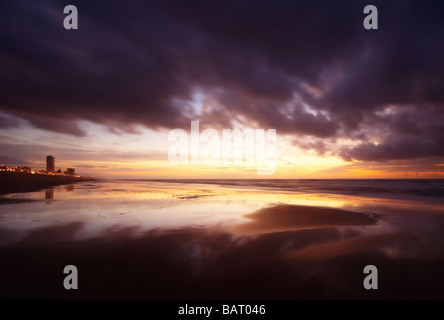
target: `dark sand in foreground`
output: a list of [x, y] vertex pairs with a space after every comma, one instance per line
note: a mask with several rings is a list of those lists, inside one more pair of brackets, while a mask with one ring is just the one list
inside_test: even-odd
[[[374, 217], [346, 211], [313, 207], [281, 205], [257, 211], [247, 216], [253, 221], [236, 226], [232, 230], [255, 235], [247, 236], [216, 230], [201, 228], [160, 229], [142, 232], [137, 228], [111, 228], [100, 236], [80, 240], [77, 236], [86, 226], [81, 222], [37, 229], [19, 242], [0, 247], [0, 298], [114, 299], [327, 299], [444, 298], [444, 261], [442, 252], [415, 256], [387, 254], [385, 247], [414, 252], [420, 249], [415, 235], [402, 231], [394, 234], [364, 235], [352, 229], [345, 232], [339, 228], [350, 226], [371, 227], [379, 222]], [[62, 272], [66, 264], [75, 264], [79, 270], [79, 290], [65, 290], [62, 285], [65, 276]], [[379, 290], [365, 290], [362, 285], [364, 277], [363, 268], [369, 264], [377, 265], [379, 270]]]
[[248, 234], [252, 234], [269, 233], [296, 230], [304, 229], [341, 226], [368, 225], [372, 225], [376, 223], [377, 219], [364, 214], [337, 209], [331, 208], [325, 208], [295, 205], [286, 205], [282, 204], [269, 208], [265, 208], [244, 216], [253, 220], [250, 222], [233, 227], [233, 231], [237, 233]]

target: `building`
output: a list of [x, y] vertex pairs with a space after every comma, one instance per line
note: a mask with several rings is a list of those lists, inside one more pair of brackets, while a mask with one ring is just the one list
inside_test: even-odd
[[28, 173], [32, 173], [32, 171], [31, 167], [23, 166], [25, 167], [22, 167], [20, 171], [23, 172]]
[[69, 175], [75, 175], [75, 169], [73, 168], [67, 168], [66, 174]]
[[31, 167], [23, 166], [25, 167], [16, 166], [18, 167], [12, 167], [3, 165], [1, 166], [0, 167], [0, 172], [10, 171], [11, 172], [24, 173], [33, 174], [34, 172], [32, 171]]
[[49, 172], [54, 172], [55, 168], [55, 158], [53, 156], [49, 155], [46, 158], [46, 171]]

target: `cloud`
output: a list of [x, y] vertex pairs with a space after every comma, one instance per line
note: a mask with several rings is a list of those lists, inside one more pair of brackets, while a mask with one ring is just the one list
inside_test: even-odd
[[6, 114], [0, 113], [0, 129], [12, 128], [16, 127], [20, 127], [23, 123], [19, 118]]
[[[443, 156], [444, 136], [441, 129], [444, 115], [444, 80], [443, 3], [436, 1], [372, 1], [379, 9], [379, 30], [366, 31], [362, 25], [366, 1], [271, 1], [259, 0], [195, 1], [184, 3], [173, 1], [134, 1], [130, 3], [71, 1], [79, 10], [79, 30], [69, 31], [63, 29], [63, 4], [53, 0], [38, 1], [17, 0], [0, 3], [0, 69], [0, 111], [28, 121], [38, 128], [80, 136], [87, 134], [78, 121], [85, 120], [112, 126], [116, 132], [120, 130], [131, 132], [140, 124], [154, 129], [188, 127], [191, 120], [201, 120], [202, 125], [229, 128], [236, 124], [277, 129], [278, 133], [321, 140], [305, 147], [336, 154], [347, 160], [381, 161]], [[204, 97], [202, 111], [196, 108], [194, 98], [198, 90]], [[334, 139], [353, 139], [353, 146], [335, 146]], [[17, 125], [1, 117], [0, 124], [4, 127]]]
[[366, 118], [364, 131], [368, 131], [372, 128], [376, 129], [379, 134], [379, 142], [364, 141], [353, 147], [343, 147], [338, 152], [341, 157], [346, 160], [380, 161], [410, 159], [420, 159], [428, 157], [440, 157], [444, 156], [444, 133], [442, 129], [442, 125], [444, 120], [444, 112], [441, 111], [441, 107], [431, 106], [426, 105], [419, 108], [415, 106], [391, 106], [385, 109], [382, 114], [371, 115]]

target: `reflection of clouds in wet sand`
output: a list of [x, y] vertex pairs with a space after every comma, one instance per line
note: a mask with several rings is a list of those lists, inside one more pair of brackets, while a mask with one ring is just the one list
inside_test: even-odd
[[[298, 260], [319, 261], [331, 259], [342, 256], [350, 255], [364, 251], [372, 251], [380, 249], [395, 243], [401, 239], [402, 241], [401, 234], [382, 234], [380, 235], [357, 236], [326, 243], [318, 244], [309, 246], [309, 247], [297, 250], [293, 250], [286, 253], [286, 257], [291, 259]], [[408, 235], [403, 235], [405, 239]]]
[[[0, 274], [8, 276], [1, 279], [0, 298], [91, 298], [96, 299], [119, 298], [154, 299], [272, 299], [329, 298], [357, 298], [442, 297], [441, 286], [444, 276], [441, 271], [443, 259], [438, 257], [425, 259], [417, 257], [413, 260], [400, 257], [396, 259], [385, 254], [380, 248], [396, 242], [396, 236], [380, 236], [360, 238], [358, 234], [349, 234], [350, 239], [344, 239], [344, 233], [333, 227], [260, 234], [253, 237], [236, 235], [202, 228], [158, 229], [148, 231], [135, 227], [120, 227], [116, 225], [107, 229], [103, 235], [86, 239], [79, 236], [86, 224], [72, 223], [65, 225], [40, 228], [31, 232], [20, 241], [0, 247]], [[363, 267], [367, 264], [375, 264], [379, 267], [381, 291], [371, 292], [362, 289]], [[65, 290], [62, 285], [63, 276], [62, 271], [66, 264], [75, 264], [79, 269], [81, 289], [74, 292]], [[418, 297], [417, 287], [427, 290]], [[297, 251], [300, 255], [295, 257]]]
[[236, 233], [247, 234], [256, 234], [315, 228], [336, 227], [341, 226], [372, 225], [376, 223], [376, 219], [365, 214], [336, 209], [293, 205], [278, 205], [273, 207], [261, 209], [253, 213], [244, 216], [253, 220], [252, 221], [232, 227], [232, 231]]
[[[41, 192], [4, 196], [0, 224], [0, 274], [8, 276], [0, 279], [0, 298], [78, 298], [199, 299], [289, 299], [332, 298], [412, 298], [444, 297], [441, 286], [444, 281], [444, 216], [436, 205], [362, 199], [349, 196], [345, 202], [343, 196], [298, 195], [289, 193], [260, 192], [206, 188], [200, 185], [167, 188], [167, 184], [146, 186], [142, 184], [102, 183], [98, 189], [90, 183], [77, 185], [71, 193], [63, 187], [54, 187], [56, 201], [46, 207]], [[79, 268], [81, 291], [67, 292], [61, 284], [63, 266], [73, 264]], [[380, 272], [380, 290], [371, 293], [363, 289], [363, 266], [374, 263]]]

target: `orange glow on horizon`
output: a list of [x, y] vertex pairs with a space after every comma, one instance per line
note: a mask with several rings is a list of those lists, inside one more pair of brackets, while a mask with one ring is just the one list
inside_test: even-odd
[[[116, 178], [167, 178], [192, 179], [206, 178], [225, 179], [316, 179], [421, 179], [440, 179], [444, 178], [443, 172], [433, 172], [429, 170], [420, 171], [410, 170], [409, 166], [399, 166], [396, 172], [393, 167], [391, 172], [370, 165], [357, 168], [348, 168], [346, 163], [339, 159], [337, 160], [321, 162], [319, 164], [308, 166], [277, 165], [274, 175], [257, 175], [257, 168], [254, 166], [242, 166], [190, 164], [172, 165], [166, 161], [130, 161], [126, 162], [110, 161], [94, 161], [96, 162], [85, 161], [85, 168], [82, 168], [83, 163], [79, 163], [80, 166], [78, 171], [82, 175]], [[86, 168], [87, 164], [91, 169]]]

